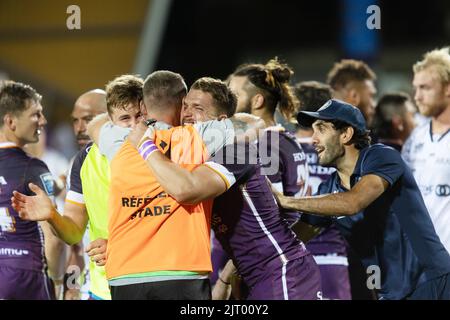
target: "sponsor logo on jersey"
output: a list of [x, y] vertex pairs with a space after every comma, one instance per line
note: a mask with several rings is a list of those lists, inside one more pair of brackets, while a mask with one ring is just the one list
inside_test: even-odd
[[20, 256], [29, 255], [29, 251], [27, 250], [11, 248], [0, 248], [0, 255], [7, 256]]
[[304, 161], [306, 159], [306, 155], [302, 152], [298, 153], [294, 153], [293, 155], [294, 159], [295, 162]]
[[440, 197], [443, 197], [450, 196], [450, 185], [446, 184], [439, 184], [441, 185], [437, 185], [435, 189], [435, 194]]
[[40, 176], [40, 177], [42, 184], [44, 187], [45, 191], [49, 196], [53, 195], [54, 191], [54, 182], [51, 173], [46, 173], [41, 175]]
[[216, 234], [223, 234], [227, 233], [228, 230], [228, 226], [224, 223], [223, 223], [222, 219], [217, 213], [213, 213], [212, 216], [212, 218], [211, 225], [214, 230]]
[[309, 165], [309, 171], [310, 175], [331, 175], [335, 170], [334, 168], [330, 167], [323, 167], [319, 165]]
[[450, 185], [446, 184], [439, 184], [437, 185], [420, 185], [419, 187], [421, 192], [423, 196], [428, 196], [432, 194], [434, 194], [439, 197], [445, 197], [450, 196]]

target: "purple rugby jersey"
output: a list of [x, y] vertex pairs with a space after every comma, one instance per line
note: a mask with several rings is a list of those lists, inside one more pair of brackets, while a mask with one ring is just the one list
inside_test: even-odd
[[[22, 149], [11, 143], [0, 143], [0, 269], [1, 267], [0, 277], [9, 277], [5, 279], [0, 279], [0, 283], [4, 284], [0, 291], [0, 298], [39, 299], [53, 298], [54, 291], [49, 287], [50, 283], [47, 274], [47, 265], [45, 256], [44, 237], [43, 231], [37, 222], [22, 220], [11, 206], [12, 191], [16, 190], [27, 195], [35, 194], [28, 188], [28, 183], [32, 182], [37, 185], [49, 195], [53, 196], [53, 179], [46, 165], [41, 160], [29, 157]], [[27, 280], [36, 287], [36, 283], [40, 283], [42, 288], [28, 291], [27, 287], [20, 288]], [[13, 277], [17, 280], [10, 289], [5, 288]]]
[[[250, 289], [250, 297], [252, 293], [252, 288], [256, 287], [259, 283], [268, 281], [268, 275], [279, 274], [280, 280], [288, 265], [286, 279], [296, 279], [301, 277], [301, 270], [295, 270], [289, 271], [289, 262], [310, 255], [304, 245], [289, 228], [287, 222], [281, 218], [277, 205], [265, 176], [261, 175], [261, 168], [259, 164], [253, 162], [249, 153], [256, 152], [256, 147], [247, 145], [238, 147], [233, 153], [229, 151], [237, 145], [231, 145], [218, 152], [206, 165], [221, 175], [227, 186], [228, 191], [214, 200], [212, 226], [216, 236], [227, 253], [233, 260], [237, 269]], [[311, 298], [316, 297], [316, 293], [320, 290], [320, 277], [316, 263], [312, 262], [311, 270], [317, 270], [309, 283]], [[269, 298], [296, 298], [289, 294], [297, 291], [290, 287], [289, 280], [285, 288], [269, 296]], [[295, 289], [300, 285], [295, 284]], [[282, 293], [287, 295], [278, 296]], [[279, 281], [281, 287], [282, 280]]]
[[[280, 192], [287, 196], [301, 197], [306, 195], [308, 190], [308, 166], [305, 153], [300, 145], [292, 134], [281, 127], [277, 126], [265, 130], [260, 140], [264, 138], [266, 142], [264, 145], [260, 142], [258, 147], [262, 163], [262, 173], [266, 175], [274, 187]], [[281, 216], [288, 221], [289, 225], [294, 224], [300, 218], [300, 214], [295, 211], [289, 211], [282, 209]], [[276, 172], [265, 172], [265, 168], [273, 166], [275, 161], [278, 165]], [[266, 161], [264, 154], [271, 154]], [[268, 151], [262, 150], [266, 145]]]

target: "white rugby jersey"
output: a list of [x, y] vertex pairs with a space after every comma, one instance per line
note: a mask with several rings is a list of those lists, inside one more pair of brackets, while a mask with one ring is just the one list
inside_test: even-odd
[[434, 225], [436, 232], [448, 252], [450, 252], [450, 130], [443, 134], [432, 135], [430, 119], [422, 125], [414, 130], [403, 146], [402, 155], [404, 159], [412, 170]]

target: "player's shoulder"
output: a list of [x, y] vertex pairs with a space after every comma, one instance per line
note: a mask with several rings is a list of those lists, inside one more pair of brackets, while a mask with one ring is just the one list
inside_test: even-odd
[[362, 152], [364, 156], [379, 156], [383, 158], [391, 157], [396, 158], [401, 158], [401, 153], [392, 147], [381, 143], [377, 143], [365, 148], [360, 152]]
[[28, 158], [27, 165], [29, 170], [36, 170], [45, 171], [49, 171], [47, 164], [42, 160], [31, 156], [30, 155], [26, 155]]
[[431, 120], [426, 120], [428, 121], [425, 121], [415, 128], [414, 129], [411, 133], [408, 139], [408, 140], [413, 141], [424, 141], [429, 137], [430, 133], [430, 126]]

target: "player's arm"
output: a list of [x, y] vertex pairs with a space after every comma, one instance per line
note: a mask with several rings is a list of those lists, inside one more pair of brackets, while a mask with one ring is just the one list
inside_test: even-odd
[[13, 208], [17, 211], [21, 219], [35, 221], [47, 221], [51, 226], [54, 233], [66, 243], [71, 245], [77, 243], [81, 240], [88, 221], [86, 209], [84, 204], [77, 204], [66, 201], [64, 211], [64, 215], [59, 214], [50, 198], [46, 195], [44, 191], [36, 185], [30, 183], [29, 188], [37, 195], [33, 196], [28, 196], [19, 192], [14, 191], [11, 199]]
[[196, 204], [204, 200], [214, 198], [221, 194], [227, 190], [226, 184], [220, 175], [205, 165], [201, 165], [191, 172], [183, 168], [166, 157], [160, 152], [155, 149], [148, 157], [146, 161], [148, 165], [151, 169], [154, 175], [164, 190], [174, 198], [177, 202], [187, 204]]
[[275, 194], [279, 203], [283, 208], [293, 210], [319, 215], [330, 216], [348, 216], [356, 214], [367, 207], [381, 195], [382, 195], [389, 186], [389, 182], [380, 176], [373, 174], [367, 174], [360, 179], [350, 191], [345, 192], [298, 198], [288, 197], [279, 194]]
[[66, 255], [67, 245], [58, 238], [54, 233], [49, 223], [42, 221], [44, 222], [39, 222], [44, 234], [45, 244], [45, 254], [48, 265], [49, 274], [50, 278], [54, 279], [55, 284], [62, 281], [65, 271], [65, 262], [64, 258]]
[[[37, 160], [32, 162], [27, 175], [26, 181], [28, 181], [28, 191], [24, 194], [14, 191], [11, 199], [12, 205], [22, 219], [34, 221], [47, 221], [50, 225], [54, 234], [67, 243], [70, 244], [78, 243], [81, 239], [87, 223], [87, 215], [84, 203], [79, 203], [66, 201], [64, 216], [60, 215], [56, 209], [54, 203], [50, 197], [53, 193], [53, 181], [47, 168], [43, 162]], [[79, 178], [79, 172], [78, 167], [81, 167], [81, 156], [84, 153], [80, 153], [74, 161], [69, 180], [77, 180], [74, 178]], [[78, 176], [74, 176], [73, 172], [78, 172]]]
[[89, 123], [87, 127], [87, 133], [96, 144], [99, 145], [99, 141], [100, 131], [103, 125], [109, 121], [109, 117], [107, 113], [102, 113], [93, 118]]
[[31, 182], [28, 187], [37, 195], [32, 196], [28, 196], [19, 192], [14, 191], [11, 199], [13, 208], [17, 211], [21, 219], [35, 221], [47, 221], [52, 227], [55, 234], [66, 243], [71, 245], [79, 242], [82, 238], [87, 224], [88, 218], [85, 205], [66, 201], [64, 211], [64, 215], [60, 215], [51, 200], [43, 190]]
[[261, 130], [265, 129], [266, 125], [264, 121], [260, 118], [256, 116], [250, 114], [244, 113], [236, 113], [229, 119], [233, 124], [234, 129], [235, 133], [235, 137], [237, 141], [257, 141], [258, 137]]
[[[81, 300], [80, 287], [81, 289], [80, 279], [86, 266], [85, 266], [83, 254], [83, 242], [81, 241], [78, 243], [70, 246], [69, 253], [66, 259], [66, 273], [65, 277], [66, 281], [64, 281], [63, 286], [63, 300]], [[71, 280], [67, 279], [71, 278]]]
[[212, 291], [212, 300], [227, 300], [230, 298], [232, 289], [231, 285], [233, 276], [236, 272], [236, 269], [231, 259], [226, 263], [223, 269], [220, 273]]

